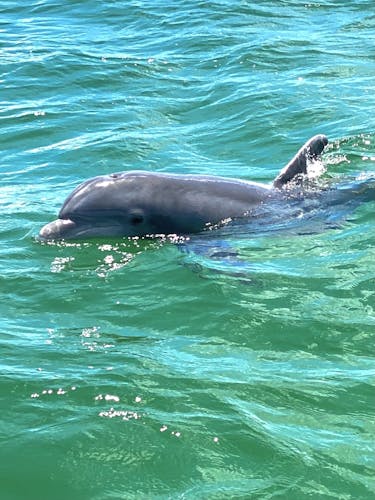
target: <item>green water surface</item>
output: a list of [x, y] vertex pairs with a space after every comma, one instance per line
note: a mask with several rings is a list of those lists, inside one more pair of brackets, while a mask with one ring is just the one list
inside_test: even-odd
[[374, 199], [338, 207], [320, 216], [318, 227], [303, 218], [292, 226], [244, 228], [238, 233], [204, 237], [182, 249], [172, 242], [115, 240], [44, 244], [35, 239], [41, 226], [54, 219], [66, 195], [83, 180], [96, 175], [135, 168], [161, 172], [214, 174], [269, 182], [311, 135], [326, 133], [331, 140], [323, 159], [326, 179], [334, 186], [356, 178], [374, 178], [375, 142], [374, 0], [302, 2], [295, 0], [228, 1], [147, 1], [4, 0], [0, 10], [1, 233], [0, 242], [0, 345], [1, 349], [0, 500], [243, 499], [374, 499], [374, 371]]

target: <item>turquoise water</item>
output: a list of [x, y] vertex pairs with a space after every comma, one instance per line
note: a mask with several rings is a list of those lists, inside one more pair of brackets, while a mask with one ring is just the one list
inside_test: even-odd
[[375, 111], [374, 0], [302, 2], [298, 1], [86, 1], [2, 1], [0, 21], [1, 60], [1, 215], [0, 264], [1, 293], [0, 338], [1, 345], [0, 494], [1, 500], [233, 499], [371, 499], [375, 492], [374, 461], [374, 200], [369, 196], [295, 223], [211, 233], [182, 248], [164, 241], [87, 241], [49, 245], [35, 240], [40, 227], [54, 218], [66, 196], [82, 179], [129, 168], [162, 172], [215, 174], [269, 182], [310, 136], [325, 132], [331, 141], [323, 160], [327, 182], [339, 185], [375, 177]]

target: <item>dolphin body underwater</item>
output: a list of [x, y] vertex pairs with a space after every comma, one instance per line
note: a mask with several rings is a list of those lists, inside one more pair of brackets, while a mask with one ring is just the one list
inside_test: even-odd
[[[42, 227], [38, 238], [43, 241], [111, 237], [136, 237], [174, 234], [182, 236], [198, 233], [208, 228], [212, 228], [226, 221], [255, 217], [259, 214], [259, 208], [270, 206], [270, 210], [277, 210], [286, 205], [298, 183], [298, 179], [307, 173], [308, 164], [320, 156], [328, 142], [324, 135], [316, 135], [306, 142], [270, 185], [248, 181], [215, 176], [170, 174], [141, 171], [130, 171], [95, 177], [82, 183], [68, 196], [59, 213], [58, 219]], [[301, 193], [300, 185], [297, 192]]]

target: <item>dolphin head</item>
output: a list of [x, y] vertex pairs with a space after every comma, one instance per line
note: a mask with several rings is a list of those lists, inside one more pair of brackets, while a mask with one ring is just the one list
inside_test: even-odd
[[77, 187], [66, 199], [58, 215], [58, 219], [45, 225], [40, 231], [39, 238], [45, 240], [73, 239], [112, 236], [140, 236], [158, 233], [158, 226], [155, 218], [149, 216], [148, 206], [144, 202], [150, 198], [143, 190], [149, 189], [149, 182], [144, 183], [146, 175], [142, 172], [128, 172], [96, 177], [88, 180]]

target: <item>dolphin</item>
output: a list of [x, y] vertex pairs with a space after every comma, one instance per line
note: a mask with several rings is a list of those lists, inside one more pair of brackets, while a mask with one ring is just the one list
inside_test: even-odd
[[215, 176], [170, 174], [141, 171], [130, 171], [95, 177], [80, 184], [66, 199], [56, 220], [45, 225], [40, 231], [39, 236], [40, 240], [82, 239], [96, 237], [129, 237], [177, 234], [182, 236], [200, 232], [205, 229], [214, 227], [226, 221], [246, 216], [251, 217], [262, 206], [273, 200], [282, 202], [288, 198], [288, 191], [285, 187], [294, 183], [306, 173], [309, 162], [319, 157], [328, 143], [326, 135], [316, 135], [306, 142], [293, 158], [281, 171], [271, 185], [243, 180]]

